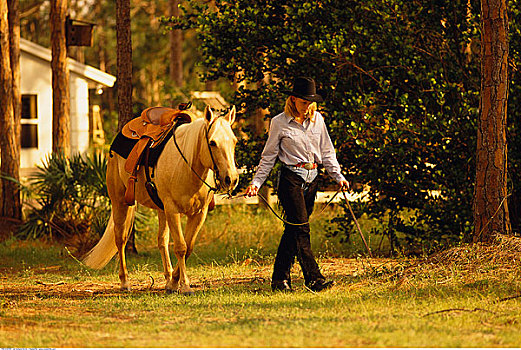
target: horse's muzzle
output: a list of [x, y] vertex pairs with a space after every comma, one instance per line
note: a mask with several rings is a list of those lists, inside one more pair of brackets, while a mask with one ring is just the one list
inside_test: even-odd
[[229, 192], [233, 191], [238, 184], [239, 177], [238, 174], [234, 176], [227, 175], [223, 177], [225, 178], [219, 179], [218, 187], [220, 191]]

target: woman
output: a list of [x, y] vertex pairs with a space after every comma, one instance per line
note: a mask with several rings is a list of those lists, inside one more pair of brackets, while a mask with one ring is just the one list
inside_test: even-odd
[[283, 164], [280, 175], [277, 194], [284, 211], [287, 222], [280, 242], [275, 260], [271, 286], [273, 291], [292, 292], [290, 271], [296, 256], [303, 272], [306, 286], [313, 291], [320, 291], [331, 287], [334, 282], [326, 280], [320, 271], [311, 249], [309, 219], [313, 209], [318, 183], [318, 164], [322, 164], [333, 179], [344, 189], [348, 189], [349, 184], [341, 173], [334, 148], [328, 133], [322, 116], [316, 109], [316, 102], [323, 102], [322, 97], [316, 93], [315, 83], [313, 79], [305, 77], [297, 77], [294, 82], [292, 91], [284, 91], [288, 96], [284, 112], [272, 118], [268, 139], [263, 150], [257, 172], [246, 192], [247, 197], [257, 195], [259, 189], [266, 179], [278, 158]]

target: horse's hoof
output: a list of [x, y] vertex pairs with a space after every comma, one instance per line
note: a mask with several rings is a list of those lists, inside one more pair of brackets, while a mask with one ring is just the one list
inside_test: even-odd
[[131, 291], [131, 287], [129, 286], [122, 286], [121, 285], [120, 290], [124, 292], [129, 292]]
[[187, 296], [192, 296], [196, 294], [192, 291], [186, 291], [184, 292], [180, 292], [180, 294]]
[[166, 295], [167, 294], [173, 294], [177, 292], [176, 290], [165, 288]]

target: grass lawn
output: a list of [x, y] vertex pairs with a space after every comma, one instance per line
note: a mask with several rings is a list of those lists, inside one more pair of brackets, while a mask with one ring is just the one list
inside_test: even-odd
[[[504, 240], [494, 247], [463, 246], [421, 261], [383, 258], [350, 258], [353, 254], [328, 237], [317, 234], [314, 243], [322, 270], [337, 282], [331, 290], [313, 293], [304, 288], [299, 267], [295, 266], [293, 272], [295, 292], [291, 294], [272, 293], [269, 288], [270, 275], [280, 226], [269, 214], [238, 208], [220, 209], [210, 216], [194, 255], [188, 262], [189, 274], [196, 293], [193, 297], [165, 293], [159, 252], [153, 246], [154, 236], [138, 237], [139, 255], [128, 258], [132, 292], [120, 292], [115, 261], [100, 271], [91, 270], [77, 263], [63, 247], [40, 242], [9, 239], [0, 244], [0, 347], [519, 347], [521, 343], [521, 290], [519, 260], [521, 245], [514, 239]], [[322, 227], [329, 213], [313, 221], [313, 233]], [[242, 222], [234, 221], [236, 216], [242, 216]]]

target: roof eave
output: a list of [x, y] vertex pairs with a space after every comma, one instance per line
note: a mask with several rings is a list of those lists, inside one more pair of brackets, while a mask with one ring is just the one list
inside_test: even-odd
[[[90, 80], [108, 87], [112, 87], [117, 78], [107, 73], [88, 65], [83, 64], [71, 58], [68, 58], [68, 66], [70, 71], [83, 76]], [[49, 49], [22, 38], [20, 40], [20, 47], [21, 51], [25, 51], [32, 55], [49, 62], [52, 60], [52, 53]]]

